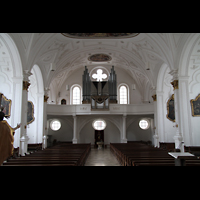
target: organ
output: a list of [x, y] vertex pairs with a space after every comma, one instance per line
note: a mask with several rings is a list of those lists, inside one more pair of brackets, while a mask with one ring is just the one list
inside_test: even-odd
[[91, 103], [91, 108], [92, 110], [96, 109], [107, 110], [109, 109], [109, 103], [117, 103], [117, 76], [114, 69], [114, 66], [112, 66], [110, 75], [109, 76], [108, 81], [100, 81], [102, 80], [96, 81], [91, 81], [87, 67], [86, 65], [85, 68], [82, 78], [83, 94], [83, 98], [82, 103], [85, 104]]

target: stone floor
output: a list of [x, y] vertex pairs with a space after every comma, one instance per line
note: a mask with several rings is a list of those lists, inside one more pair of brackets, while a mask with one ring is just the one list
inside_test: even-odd
[[116, 158], [112, 153], [113, 152], [111, 152], [109, 147], [100, 149], [94, 148], [92, 146], [91, 151], [85, 163], [85, 166], [121, 166], [117, 159]]

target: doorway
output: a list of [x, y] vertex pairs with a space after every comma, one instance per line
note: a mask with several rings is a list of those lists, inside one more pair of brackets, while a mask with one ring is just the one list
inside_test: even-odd
[[96, 149], [98, 147], [97, 142], [104, 142], [104, 130], [95, 130], [94, 139], [95, 137], [95, 144], [94, 145]]

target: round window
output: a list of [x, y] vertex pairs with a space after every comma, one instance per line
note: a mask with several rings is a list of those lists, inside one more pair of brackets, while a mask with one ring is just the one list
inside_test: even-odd
[[145, 119], [141, 119], [143, 120], [140, 120], [139, 125], [140, 128], [144, 130], [146, 130], [150, 127], [150, 123], [149, 120]]
[[61, 124], [59, 120], [52, 120], [50, 124], [50, 128], [54, 131], [58, 131], [61, 127]]
[[95, 130], [104, 130], [106, 127], [106, 122], [104, 120], [100, 119], [93, 121], [92, 125]]

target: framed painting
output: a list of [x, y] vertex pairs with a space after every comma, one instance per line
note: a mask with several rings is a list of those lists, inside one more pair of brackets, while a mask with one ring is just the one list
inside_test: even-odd
[[168, 119], [173, 122], [175, 122], [175, 116], [174, 101], [174, 94], [172, 94], [171, 98], [168, 100], [167, 105], [167, 116], [166, 114], [167, 119]]
[[28, 124], [32, 123], [35, 119], [34, 114], [34, 106], [33, 102], [29, 101], [28, 101], [27, 116], [27, 124]]
[[190, 102], [191, 102], [192, 116], [195, 117], [199, 117], [200, 115], [200, 94], [198, 94], [198, 95], [195, 99], [191, 99]]
[[11, 107], [12, 101], [11, 100], [6, 98], [1, 92], [0, 95], [0, 103], [1, 107], [5, 107], [4, 108], [3, 112], [5, 113], [5, 117], [10, 117], [11, 115]]

